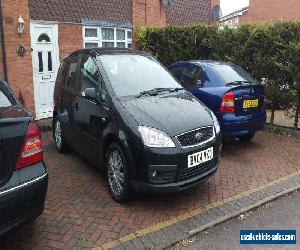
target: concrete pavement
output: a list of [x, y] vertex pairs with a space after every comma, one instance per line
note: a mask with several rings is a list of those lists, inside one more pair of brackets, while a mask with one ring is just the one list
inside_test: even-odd
[[[185, 240], [170, 249], [256, 249], [260, 248], [265, 249], [299, 249], [300, 247], [300, 191], [267, 204], [253, 211], [247, 213], [211, 228], [191, 238]], [[297, 245], [284, 245], [280, 246], [276, 245], [268, 245], [264, 246], [256, 245], [240, 245], [239, 240], [239, 235], [241, 229], [265, 229], [269, 230], [276, 229], [297, 229]]]

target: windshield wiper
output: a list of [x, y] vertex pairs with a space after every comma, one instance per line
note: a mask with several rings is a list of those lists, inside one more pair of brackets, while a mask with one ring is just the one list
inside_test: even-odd
[[236, 85], [236, 86], [246, 84], [251, 84], [255, 82], [247, 81], [234, 81], [226, 84], [225, 85], [225, 86]]
[[140, 98], [140, 97], [145, 95], [154, 96], [161, 92], [167, 91], [172, 92], [176, 92], [184, 88], [155, 88], [150, 90], [140, 92], [137, 96], [136, 94], [136, 98]]
[[170, 88], [169, 92], [177, 92], [181, 90], [185, 90], [183, 89], [185, 88], [179, 87], [175, 88]]

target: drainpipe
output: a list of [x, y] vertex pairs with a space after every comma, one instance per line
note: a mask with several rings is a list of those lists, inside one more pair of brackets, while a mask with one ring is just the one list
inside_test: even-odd
[[3, 63], [4, 77], [5, 81], [8, 82], [7, 68], [6, 53], [5, 39], [4, 32], [4, 23], [3, 16], [2, 1], [0, 0], [0, 36], [1, 40], [2, 54]]

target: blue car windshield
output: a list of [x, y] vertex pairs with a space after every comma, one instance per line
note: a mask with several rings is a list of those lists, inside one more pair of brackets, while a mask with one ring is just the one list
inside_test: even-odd
[[101, 62], [113, 88], [117, 96], [121, 97], [137, 95], [142, 92], [152, 90], [156, 88], [182, 88], [168, 71], [161, 65], [156, 61], [153, 58], [139, 55], [119, 55], [106, 55], [98, 56]]
[[221, 87], [226, 85], [230, 83], [239, 82], [243, 82], [252, 83], [256, 84], [257, 83], [255, 79], [253, 78], [245, 71], [240, 67], [236, 65], [232, 64], [216, 64], [212, 65], [209, 65], [210, 70], [206, 71], [208, 79], [205, 80], [211, 81], [218, 82], [217, 85]]

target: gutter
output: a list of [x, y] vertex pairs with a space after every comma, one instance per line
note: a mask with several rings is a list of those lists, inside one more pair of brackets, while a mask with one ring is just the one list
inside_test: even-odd
[[3, 62], [4, 78], [7, 83], [8, 81], [7, 67], [6, 52], [5, 40], [4, 31], [4, 23], [3, 16], [2, 1], [0, 0], [0, 37], [1, 41], [2, 55]]

